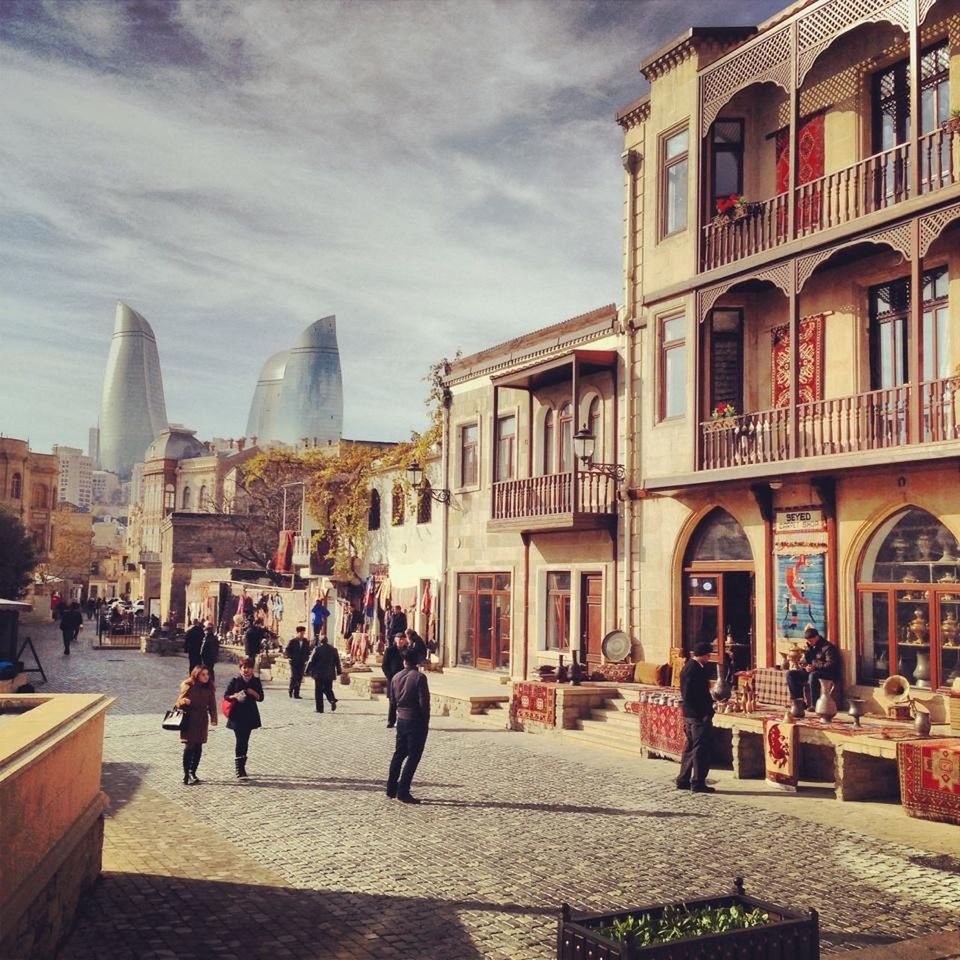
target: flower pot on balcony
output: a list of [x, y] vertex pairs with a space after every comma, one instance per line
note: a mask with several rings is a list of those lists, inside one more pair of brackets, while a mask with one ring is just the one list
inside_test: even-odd
[[960, 115], [956, 115], [941, 124], [941, 130], [948, 134], [960, 133]]
[[[558, 925], [557, 960], [586, 960], [591, 957], [609, 960], [638, 960], [669, 957], [673, 960], [705, 960], [721, 956], [728, 960], [749, 960], [761, 956], [768, 960], [819, 960], [819, 920], [815, 909], [804, 915], [745, 895], [741, 877], [737, 879], [730, 895], [641, 907], [609, 913], [574, 914], [567, 904], [563, 904]], [[752, 925], [743, 925], [748, 917]]]

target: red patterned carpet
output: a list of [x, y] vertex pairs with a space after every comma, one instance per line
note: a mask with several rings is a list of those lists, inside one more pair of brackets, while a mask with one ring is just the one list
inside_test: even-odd
[[903, 741], [896, 744], [902, 803], [908, 815], [923, 819], [960, 824], [960, 738], [948, 738], [936, 740], [919, 740]]

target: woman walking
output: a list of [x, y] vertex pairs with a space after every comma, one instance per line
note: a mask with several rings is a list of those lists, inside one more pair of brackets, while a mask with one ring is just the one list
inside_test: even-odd
[[254, 676], [254, 662], [252, 658], [246, 658], [240, 661], [240, 674], [230, 680], [223, 697], [232, 702], [226, 726], [233, 730], [236, 738], [235, 756], [236, 774], [237, 778], [247, 778], [247, 773], [245, 768], [250, 732], [262, 726], [257, 702], [263, 700], [264, 693], [260, 679]]
[[184, 746], [183, 755], [183, 784], [189, 785], [201, 782], [197, 776], [197, 771], [202, 754], [202, 749], [207, 740], [209, 724], [217, 725], [217, 717], [215, 688], [208, 668], [201, 664], [194, 667], [187, 678], [181, 684], [176, 706], [184, 710], [185, 718], [181, 733], [181, 742]]

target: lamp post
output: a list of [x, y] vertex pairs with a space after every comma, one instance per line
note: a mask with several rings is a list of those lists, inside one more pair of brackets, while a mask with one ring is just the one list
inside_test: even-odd
[[573, 436], [574, 453], [578, 460], [582, 463], [585, 470], [603, 475], [622, 482], [625, 478], [625, 467], [619, 464], [596, 463], [593, 459], [595, 448], [595, 439], [588, 426], [583, 426]]
[[449, 489], [434, 490], [428, 485], [426, 485], [423, 470], [417, 461], [412, 461], [407, 467], [406, 471], [408, 479], [412, 487], [421, 495], [427, 494], [433, 499], [440, 503], [449, 503], [451, 498]]

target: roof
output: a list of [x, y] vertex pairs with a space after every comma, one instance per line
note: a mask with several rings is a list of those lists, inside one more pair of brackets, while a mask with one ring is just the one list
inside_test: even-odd
[[195, 437], [196, 431], [180, 427], [167, 427], [148, 445], [143, 461], [162, 460], [182, 460], [211, 455], [209, 451], [204, 444]]
[[757, 27], [750, 25], [742, 26], [714, 27], [691, 27], [647, 57], [640, 64], [639, 70], [647, 80], [655, 79], [678, 58], [684, 59], [693, 49], [695, 40], [716, 40], [737, 43], [756, 33]]

